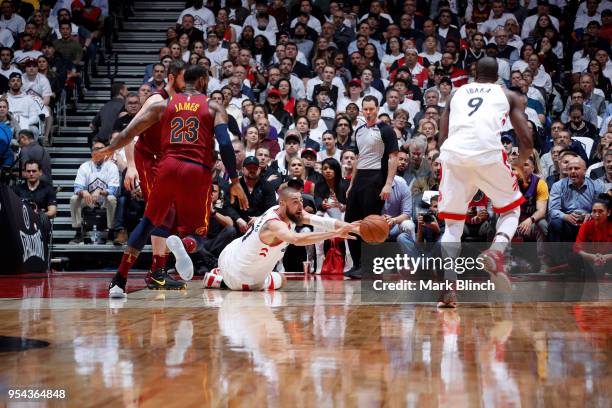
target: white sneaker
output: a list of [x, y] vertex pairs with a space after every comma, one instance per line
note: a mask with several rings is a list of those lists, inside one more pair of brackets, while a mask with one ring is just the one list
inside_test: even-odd
[[223, 276], [218, 273], [219, 272], [219, 268], [214, 268], [214, 269], [204, 275], [203, 282], [204, 289], [205, 288], [220, 288], [223, 281]]
[[122, 299], [127, 297], [127, 295], [123, 289], [119, 286], [114, 284], [109, 288], [109, 298], [114, 299]]
[[187, 281], [191, 280], [193, 276], [194, 271], [193, 264], [186, 250], [185, 249], [181, 239], [175, 235], [171, 235], [166, 240], [166, 244], [169, 249], [174, 255], [176, 260], [175, 264], [175, 268], [182, 280]]

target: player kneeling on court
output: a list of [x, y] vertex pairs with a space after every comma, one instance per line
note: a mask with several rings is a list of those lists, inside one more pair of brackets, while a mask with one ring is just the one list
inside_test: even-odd
[[[283, 274], [272, 271], [277, 263], [281, 260], [288, 245], [306, 246], [325, 240], [334, 238], [349, 239], [355, 239], [350, 233], [359, 233], [359, 222], [350, 224], [342, 221], [313, 215], [304, 211], [300, 192], [288, 187], [280, 191], [279, 205], [270, 208], [254, 222], [245, 235], [234, 240], [221, 252], [219, 259], [219, 267], [204, 275], [204, 286], [208, 288], [228, 288], [232, 290], [257, 290], [278, 289], [283, 286], [286, 280]], [[326, 232], [295, 233], [295, 225], [308, 224]]]

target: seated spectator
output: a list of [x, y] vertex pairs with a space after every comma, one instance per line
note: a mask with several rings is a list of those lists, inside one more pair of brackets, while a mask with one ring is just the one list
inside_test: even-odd
[[253, 125], [249, 125], [246, 129], [244, 133], [244, 139], [243, 139], [245, 147], [245, 153], [246, 157], [251, 156], [255, 156], [257, 148], [260, 146], [259, 138], [259, 134], [257, 126]]
[[259, 161], [253, 156], [249, 156], [244, 159], [243, 166], [243, 173], [239, 180], [246, 194], [249, 201], [249, 207], [247, 211], [240, 209], [237, 200], [234, 204], [233, 208], [235, 212], [233, 218], [237, 225], [240, 235], [244, 234], [253, 223], [256, 217], [260, 216], [268, 209], [276, 204], [276, 198], [275, 193], [271, 185], [267, 182], [260, 179], [261, 169], [259, 165]]
[[293, 124], [293, 120], [290, 114], [286, 111], [282, 102], [280, 98], [280, 92], [277, 88], [272, 88], [268, 90], [266, 104], [270, 115], [274, 116], [274, 118], [281, 124], [281, 129], [278, 129], [279, 133], [284, 134], [289, 127]]
[[125, 98], [128, 93], [128, 89], [124, 82], [116, 81], [111, 88], [111, 100], [105, 104], [96, 115], [92, 121], [90, 126], [96, 138], [101, 141], [108, 141], [111, 136], [113, 126], [120, 113], [124, 108], [125, 102]]
[[22, 47], [16, 51], [14, 55], [13, 62], [21, 66], [31, 59], [35, 59], [42, 55], [41, 51], [35, 50], [33, 49], [35, 40], [31, 34], [23, 32], [21, 36]]
[[522, 168], [524, 179], [519, 177], [519, 187], [522, 194], [526, 201], [521, 205], [521, 209], [518, 226], [515, 237], [519, 237], [524, 241], [533, 241], [544, 242], [548, 234], [548, 225], [546, 221], [546, 216], [548, 204], [549, 194], [548, 188], [544, 180], [534, 173], [535, 167], [535, 159], [532, 155], [524, 164]]
[[11, 31], [14, 37], [18, 35], [25, 30], [25, 22], [24, 18], [14, 12], [13, 2], [9, 0], [4, 0], [1, 5], [1, 10], [2, 14], [0, 17], [0, 27], [5, 28]]
[[270, 156], [270, 152], [268, 148], [262, 146], [257, 149], [255, 156], [259, 161], [260, 166], [261, 170], [260, 178], [266, 181], [272, 185], [274, 191], [277, 191], [280, 186], [282, 182], [282, 176], [279, 171], [277, 167], [275, 162], [273, 163]]
[[[70, 210], [72, 221], [72, 226], [76, 231], [74, 239], [69, 242], [72, 244], [79, 244], [83, 242], [83, 237], [81, 229], [81, 211], [84, 206], [105, 208], [107, 217], [107, 228], [113, 229], [117, 201], [115, 195], [119, 187], [119, 172], [117, 167], [111, 160], [103, 160], [96, 162], [89, 160], [82, 164], [78, 170], [74, 185], [74, 194], [70, 200]], [[102, 141], [95, 140], [92, 147], [92, 152], [99, 150], [106, 146]]]
[[574, 158], [568, 162], [567, 168], [568, 177], [553, 184], [550, 194], [548, 209], [549, 215], [549, 240], [555, 242], [573, 242], [577, 236], [580, 224], [584, 221], [584, 217], [590, 210], [594, 199], [603, 192], [603, 184], [598, 180], [585, 179], [586, 166], [583, 160], [579, 158]]
[[203, 275], [217, 266], [219, 256], [221, 252], [237, 235], [234, 227], [234, 223], [230, 215], [231, 211], [224, 198], [223, 190], [220, 188], [219, 181], [213, 179], [212, 186], [210, 222], [209, 223], [208, 230], [201, 249], [197, 253], [195, 262], [198, 275]]
[[612, 150], [612, 133], [608, 132], [603, 135], [598, 146], [594, 155], [591, 160], [592, 164], [587, 168], [586, 176], [595, 179], [599, 178], [604, 175], [605, 170], [604, 165], [604, 158], [608, 150]]
[[33, 133], [30, 130], [25, 129], [18, 131], [18, 140], [20, 147], [20, 151], [19, 158], [22, 164], [29, 161], [37, 161], [41, 174], [40, 178], [43, 183], [52, 185], [52, 169], [50, 156], [44, 147], [37, 142]]
[[601, 194], [593, 200], [589, 219], [582, 223], [575, 241], [574, 249], [597, 273], [597, 275], [602, 277], [603, 272], [611, 270], [609, 266], [612, 261], [611, 245], [612, 241], [612, 197], [608, 194]]
[[1, 92], [4, 93], [8, 90], [8, 84], [9, 78], [12, 73], [17, 73], [21, 74], [22, 72], [19, 68], [12, 63], [14, 55], [13, 49], [5, 47], [0, 49], [0, 89]]
[[552, 185], [556, 182], [567, 177], [567, 166], [572, 159], [581, 157], [580, 155], [568, 148], [561, 145], [557, 145], [559, 146], [554, 146], [552, 150], [551, 150], [554, 163], [554, 168], [552, 172], [546, 180], [547, 185], [550, 191], [552, 189]]
[[43, 172], [39, 163], [36, 160], [30, 159], [24, 162], [24, 168], [23, 172], [25, 176], [26, 183], [18, 184], [15, 189], [16, 194], [21, 198], [33, 205], [35, 211], [39, 214], [45, 214], [48, 219], [54, 219], [57, 213], [56, 192], [50, 183], [42, 181]]
[[60, 38], [54, 41], [53, 45], [58, 56], [66, 60], [71, 61], [77, 67], [83, 59], [83, 47], [80, 42], [72, 37], [72, 28], [71, 24], [67, 22], [60, 23], [59, 29], [61, 36]]
[[344, 149], [341, 155], [341, 162], [343, 175], [343, 179], [350, 181], [352, 177], [353, 171], [354, 166], [356, 161], [356, 154], [354, 150], [349, 148], [350, 149]]
[[[177, 25], [181, 24], [181, 30], [188, 33], [190, 36], [198, 37], [201, 33], [206, 32], [207, 28], [215, 25], [215, 16], [211, 10], [204, 6], [204, 0], [196, 0], [191, 2], [192, 6], [182, 11], [178, 18], [176, 23]], [[194, 38], [194, 40], [202, 40], [202, 38]], [[190, 18], [185, 18], [186, 16], [190, 16]]]
[[6, 133], [9, 135], [9, 139], [17, 138], [20, 128], [18, 123], [14, 116], [10, 113], [7, 99], [4, 97], [0, 97], [0, 128], [2, 128], [2, 133]]
[[301, 157], [303, 160], [305, 172], [305, 178], [315, 183], [319, 182], [322, 178], [321, 174], [316, 170], [317, 164], [317, 156], [318, 152], [313, 149], [309, 148], [304, 148], [301, 153]]
[[[586, 137], [592, 139], [595, 147], [599, 141], [599, 137], [598, 132], [594, 125], [584, 120], [584, 113], [583, 106], [579, 104], [575, 104], [570, 108], [569, 115], [570, 121], [566, 125], [568, 131], [570, 132], [572, 137]], [[586, 152], [589, 158], [592, 152]]]
[[271, 136], [270, 127], [270, 123], [266, 117], [261, 117], [257, 120], [256, 125], [258, 130], [259, 140], [259, 145], [267, 147], [270, 151], [270, 154], [276, 156], [280, 151], [280, 146], [278, 140], [278, 138], [274, 139]]
[[154, 93], [161, 90], [166, 86], [166, 67], [162, 63], [154, 64], [152, 75], [145, 83], [149, 85]]
[[354, 145], [353, 136], [353, 130], [350, 119], [345, 115], [341, 115], [337, 117], [332, 129], [335, 132], [337, 137], [337, 147], [342, 150], [350, 147]]
[[604, 186], [604, 192], [607, 192], [612, 189], [612, 148], [604, 154], [602, 162], [603, 162], [604, 173], [598, 180], [602, 182]]
[[322, 162], [328, 158], [333, 158], [340, 162], [341, 150], [337, 146], [337, 138], [335, 132], [331, 130], [323, 132], [322, 140], [323, 144], [323, 149], [317, 153], [317, 162]]
[[22, 91], [22, 75], [18, 73], [14, 72], [10, 75], [9, 82], [9, 92], [7, 95], [7, 99], [10, 111], [17, 119], [21, 129], [30, 129], [37, 137], [40, 133], [40, 128], [39, 130], [41, 109], [33, 97], [27, 94]]
[[322, 177], [315, 182], [307, 178], [307, 176], [305, 164], [305, 160], [299, 157], [293, 157], [289, 162], [289, 166], [287, 174], [284, 178], [283, 185], [282, 183], [280, 187], [281, 189], [286, 186], [289, 181], [297, 179], [300, 179], [303, 183], [302, 191], [307, 194], [312, 195], [314, 194], [314, 188], [317, 182], [321, 182]]
[[[153, 74], [153, 70], [154, 68], [157, 63], [151, 63], [151, 64], [146, 65], [142, 83], [146, 83], [152, 78]], [[164, 58], [170, 55], [170, 49], [167, 47], [161, 47], [159, 53], [159, 63], [161, 63]]]
[[53, 93], [50, 83], [46, 76], [38, 72], [38, 59], [29, 59], [24, 63], [25, 69], [25, 74], [22, 78], [23, 85], [21, 90], [27, 93], [32, 91], [42, 98], [44, 105], [49, 106], [51, 102], [51, 98]]
[[395, 176], [393, 181], [391, 194], [385, 202], [382, 214], [389, 225], [389, 235], [386, 241], [393, 242], [397, 242], [404, 246], [414, 242], [414, 233], [415, 227], [412, 219], [413, 203], [413, 199], [407, 184], [403, 177]]
[[420, 177], [424, 177], [430, 175], [430, 168], [425, 156], [427, 145], [425, 140], [421, 137], [410, 140], [403, 148], [409, 150], [410, 158], [409, 164], [404, 173], [403, 177], [411, 188], [413, 181]]
[[[578, 86], [571, 94], [571, 102], [572, 106], [575, 104], [581, 105], [583, 109], [583, 114], [584, 120], [590, 123], [595, 127], [598, 125], [598, 118], [597, 114], [592, 107], [584, 104], [585, 101], [584, 96], [584, 92]], [[566, 123], [570, 120], [569, 117], [569, 109], [567, 112], [563, 112], [561, 116], [561, 120]]]

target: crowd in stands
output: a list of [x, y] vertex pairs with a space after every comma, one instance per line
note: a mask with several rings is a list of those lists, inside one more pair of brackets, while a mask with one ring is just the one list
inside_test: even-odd
[[[131, 94], [123, 84], [114, 85], [112, 97], [92, 122], [96, 143], [105, 142], [123, 127], [149, 94], [165, 86], [166, 71], [172, 59], [201, 65], [209, 71], [207, 95], [225, 105], [242, 184], [251, 205], [246, 213], [226, 200], [227, 178], [219, 160], [215, 169], [216, 185], [211, 236], [214, 257], [230, 238], [244, 234], [255, 218], [276, 203], [275, 190], [289, 183], [303, 190], [305, 210], [339, 218], [344, 216], [347, 187], [357, 155], [355, 133], [363, 124], [362, 99], [370, 94], [379, 101], [378, 119], [392, 128], [400, 150], [393, 192], [383, 211], [392, 229], [389, 238], [408, 250], [417, 242], [436, 242], [444, 229], [444, 222], [437, 217], [437, 193], [440, 175], [438, 135], [440, 117], [454, 89], [475, 81], [475, 63], [486, 55], [497, 59], [500, 85], [521, 94], [535, 147], [529, 160], [523, 164], [524, 178], [518, 181], [525, 198], [516, 239], [527, 241], [574, 241], [600, 195], [612, 192], [612, 64], [610, 57], [612, 38], [612, 3], [608, 0], [567, 1], [555, 0], [432, 0], [320, 2], [314, 1], [246, 0], [209, 1], [195, 0], [177, 17], [176, 25], [167, 28], [166, 44], [160, 44], [159, 61], [144, 68], [142, 86]], [[118, 243], [125, 242], [129, 203], [139, 197], [120, 188], [125, 159], [119, 154], [112, 163], [83, 163], [75, 182], [73, 226], [78, 228], [80, 206], [96, 201], [107, 208], [111, 228], [121, 232]], [[29, 29], [35, 41], [9, 36], [23, 43], [20, 55], [30, 54], [30, 41], [42, 47], [37, 64], [16, 75], [16, 53], [10, 47], [0, 50], [1, 74], [7, 73], [9, 107], [25, 93], [24, 84], [35, 84], [60, 49], [75, 64], [83, 54], [65, 44], [74, 34], [82, 42], [81, 29], [70, 32], [57, 16], [60, 34], [55, 42], [39, 41], [40, 25], [51, 20], [44, 7]], [[464, 240], [489, 241], [494, 233], [496, 216], [488, 198], [479, 191], [473, 199], [466, 217]], [[518, 156], [516, 138], [509, 120], [500, 139], [511, 163]], [[36, 127], [25, 104], [16, 103], [20, 108], [19, 121], [23, 130]], [[87, 177], [104, 178], [105, 187], [92, 192]], [[4, 9], [0, 24], [3, 32], [12, 14]], [[609, 219], [603, 224], [611, 241], [612, 225]], [[0, 121], [7, 124], [7, 118], [0, 103]], [[326, 248], [317, 248], [317, 255], [324, 256]]]

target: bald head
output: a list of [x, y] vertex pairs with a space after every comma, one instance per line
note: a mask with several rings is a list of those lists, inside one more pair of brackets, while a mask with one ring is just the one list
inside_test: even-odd
[[498, 78], [498, 64], [496, 59], [491, 57], [484, 57], [478, 61], [476, 71], [477, 82], [496, 82]]

